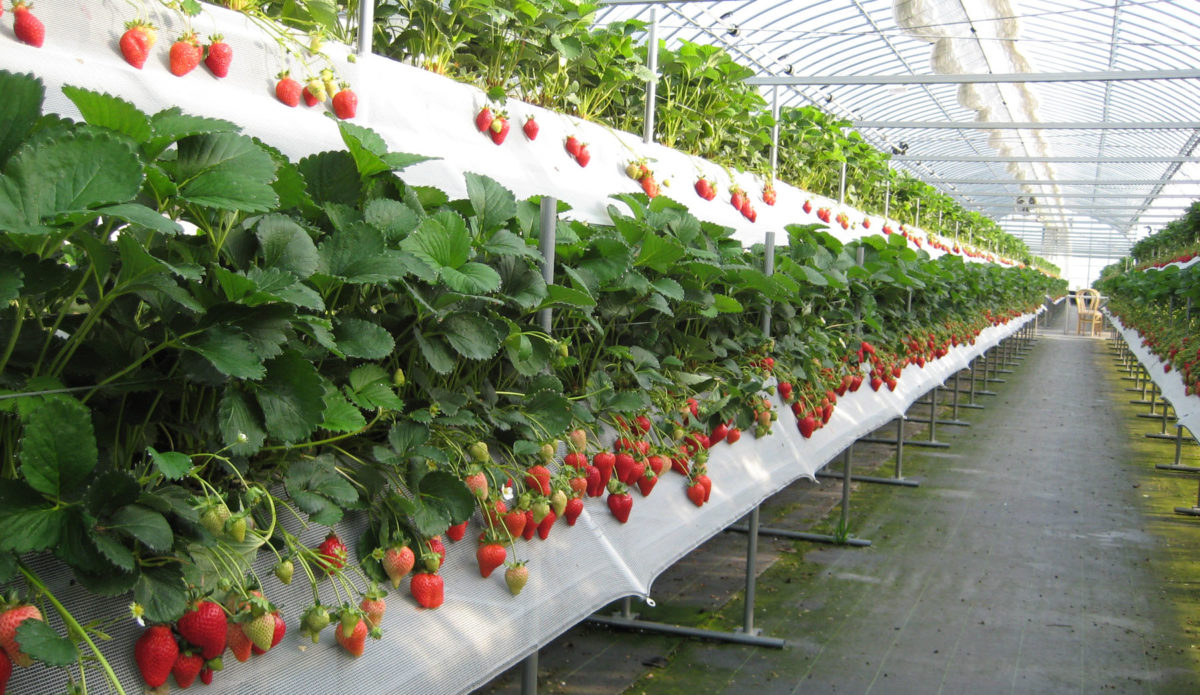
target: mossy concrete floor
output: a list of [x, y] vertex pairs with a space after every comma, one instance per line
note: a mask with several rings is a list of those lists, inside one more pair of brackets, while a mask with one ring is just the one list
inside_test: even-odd
[[[1135, 417], [1147, 408], [1131, 404], [1107, 342], [1045, 332], [1006, 383], [990, 385], [999, 395], [978, 397], [987, 409], [961, 411], [971, 428], [938, 427], [937, 438], [952, 444], [948, 450], [905, 449], [905, 474], [921, 481], [919, 489], [857, 484], [851, 504], [851, 533], [874, 542], [866, 549], [761, 538], [755, 625], [789, 642], [787, 649], [774, 650], [578, 626], [541, 650], [539, 692], [602, 694], [815, 693], [1200, 693], [1200, 518], [1176, 516], [1173, 507], [1192, 505], [1197, 493], [1196, 477], [1154, 470], [1174, 457], [1174, 444], [1142, 437], [1160, 424]], [[745, 537], [722, 533], [668, 571], [653, 587], [658, 608], [634, 607], [648, 619], [729, 630], [742, 624]], [[837, 519], [838, 483], [825, 480], [820, 487], [797, 483], [773, 498], [763, 508], [764, 524], [831, 531]], [[888, 449], [855, 446], [855, 471], [884, 462]], [[518, 675], [510, 671], [479, 692], [519, 693]], [[1193, 446], [1184, 448], [1184, 463], [1200, 464]], [[910, 425], [906, 437], [915, 439], [920, 429]]]

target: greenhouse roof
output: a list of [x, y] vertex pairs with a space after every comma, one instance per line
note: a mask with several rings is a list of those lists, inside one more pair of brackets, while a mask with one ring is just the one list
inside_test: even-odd
[[990, 216], [1039, 255], [1108, 258], [1123, 256], [1133, 242], [1180, 215], [1200, 194], [1200, 6], [1195, 0], [754, 0], [646, 2], [608, 0], [598, 20], [656, 19], [660, 39], [720, 45], [758, 73], [751, 81], [782, 106], [816, 105], [852, 123], [867, 140], [892, 156], [893, 165], [939, 188], [965, 208]]

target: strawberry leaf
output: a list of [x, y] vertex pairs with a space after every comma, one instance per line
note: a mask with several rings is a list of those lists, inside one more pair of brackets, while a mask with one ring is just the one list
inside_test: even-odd
[[256, 405], [252, 403], [245, 394], [231, 385], [227, 387], [218, 407], [218, 422], [224, 444], [236, 455], [250, 455], [257, 452], [264, 444], [266, 436], [261, 424], [261, 414]]
[[263, 414], [267, 432], [273, 437], [286, 442], [298, 442], [308, 436], [323, 420], [324, 400], [324, 390], [321, 378], [312, 363], [294, 351], [288, 351], [266, 364], [266, 376], [261, 383], [253, 388]]
[[319, 251], [322, 272], [350, 283], [361, 284], [380, 284], [398, 280], [407, 273], [407, 266], [401, 254], [385, 247], [382, 235], [378, 230], [364, 225], [356, 225], [344, 231], [327, 236], [320, 244]]
[[178, 480], [185, 476], [192, 468], [191, 458], [180, 452], [158, 452], [152, 447], [146, 448], [155, 466], [164, 477], [169, 480]]
[[260, 253], [266, 267], [287, 271], [300, 279], [308, 278], [319, 268], [320, 256], [309, 234], [291, 219], [283, 215], [273, 214], [261, 218], [256, 226], [255, 231], [260, 247]]
[[74, 103], [87, 123], [94, 126], [105, 128], [127, 135], [137, 143], [144, 143], [151, 137], [152, 131], [150, 118], [131, 103], [115, 96], [73, 86], [66, 85], [62, 87], [63, 93]]
[[347, 356], [357, 358], [379, 360], [388, 357], [395, 348], [395, 341], [385, 328], [365, 320], [354, 318], [345, 318], [337, 321], [333, 331], [339, 350]]
[[165, 565], [156, 567], [143, 567], [133, 589], [133, 599], [143, 607], [145, 620], [152, 623], [171, 623], [182, 615], [187, 606], [186, 586], [181, 568], [175, 565]]
[[277, 176], [275, 160], [249, 137], [233, 133], [214, 133], [184, 138], [178, 142], [178, 156], [176, 162], [176, 180], [180, 182], [179, 196], [185, 201], [218, 209], [248, 212], [267, 212], [278, 205], [278, 198], [271, 185]]
[[331, 386], [325, 393], [324, 421], [319, 425], [321, 429], [339, 433], [352, 432], [362, 429], [367, 423], [363, 415], [355, 406], [350, 403], [342, 393]]
[[445, 338], [459, 355], [468, 359], [477, 360], [489, 359], [500, 350], [504, 337], [485, 315], [464, 312], [452, 314], [446, 317], [441, 325]]
[[98, 462], [98, 452], [90, 410], [80, 402], [67, 398], [58, 398], [47, 401], [28, 416], [19, 446], [19, 456], [22, 474], [31, 487], [49, 497], [62, 499], [80, 487]]
[[41, 115], [45, 91], [43, 82], [29, 74], [16, 74], [0, 69], [0, 93], [5, 97], [0, 103], [0, 169], [10, 156], [26, 138], [34, 124]]
[[467, 172], [465, 176], [467, 193], [483, 232], [489, 232], [505, 225], [517, 213], [516, 200], [514, 194], [495, 180], [485, 176]]
[[437, 373], [443, 375], [449, 374], [455, 368], [456, 362], [444, 340], [438, 335], [426, 336], [414, 327], [413, 332], [422, 355], [431, 368]]
[[337, 523], [342, 517], [343, 507], [355, 504], [358, 500], [357, 490], [336, 468], [332, 456], [324, 455], [315, 458], [296, 461], [290, 465], [284, 482], [288, 493], [300, 509], [310, 515], [310, 519], [315, 523], [330, 525]]
[[[266, 369], [261, 358], [256, 354], [249, 337], [240, 328], [230, 325], [218, 325], [209, 328], [185, 347], [203, 356], [220, 372], [235, 378], [258, 380], [266, 374]], [[231, 273], [230, 278], [241, 278]]]
[[538, 424], [542, 431], [538, 434], [544, 434], [552, 437], [562, 433], [570, 426], [572, 419], [570, 402], [560, 394], [550, 390], [542, 390], [532, 394], [526, 394], [526, 398], [522, 405], [525, 415], [531, 420]]
[[79, 653], [74, 643], [59, 634], [45, 622], [40, 620], [26, 620], [17, 627], [16, 640], [23, 652], [34, 659], [50, 666], [65, 666], [74, 664], [79, 657]]
[[108, 527], [121, 531], [144, 544], [149, 549], [160, 552], [165, 552], [171, 548], [174, 537], [170, 527], [164, 516], [158, 512], [139, 504], [132, 504], [119, 508], [108, 520]]
[[0, 552], [0, 583], [6, 583], [16, 575], [17, 571], [17, 561], [16, 556], [9, 552]]
[[40, 494], [22, 480], [0, 480], [0, 552], [11, 551], [22, 553], [53, 547], [58, 541], [67, 518], [67, 510], [46, 506]]

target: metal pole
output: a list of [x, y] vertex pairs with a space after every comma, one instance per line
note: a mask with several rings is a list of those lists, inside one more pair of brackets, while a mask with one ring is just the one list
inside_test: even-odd
[[885, 191], [884, 212], [885, 224], [889, 218], [890, 208], [890, 180], [885, 182]]
[[920, 207], [921, 201], [919, 196], [916, 201], [916, 215], [915, 226], [920, 229]]
[[894, 478], [898, 480], [903, 478], [902, 471], [904, 447], [904, 417], [902, 416], [897, 418], [896, 451], [896, 461]]
[[843, 451], [843, 479], [841, 503], [840, 528], [841, 532], [848, 535], [849, 511], [851, 472], [852, 444]]
[[770, 159], [770, 163], [772, 180], [778, 179], [777, 165], [778, 167], [779, 135], [780, 131], [779, 118], [780, 111], [779, 106], [779, 88], [777, 86], [772, 88], [772, 109], [773, 123], [771, 136], [772, 140]]
[[743, 632], [748, 635], [758, 634], [754, 627], [754, 616], [756, 584], [757, 541], [758, 537], [760, 510], [757, 504], [750, 513], [748, 523], [747, 544], [746, 583]]
[[[540, 247], [543, 257], [543, 278], [547, 284], [553, 283], [554, 277], [555, 247], [557, 215], [557, 199], [548, 196], [542, 198], [540, 204]], [[547, 308], [539, 312], [540, 325], [548, 335], [551, 331], [551, 309]]]
[[654, 134], [658, 60], [658, 7], [651, 7], [651, 16], [649, 26], [647, 42], [647, 66], [651, 74], [646, 86], [646, 98], [644, 120], [643, 142], [647, 144], [654, 142]]
[[536, 649], [522, 661], [521, 695], [536, 695], [537, 691], [538, 661], [538, 651]]
[[845, 161], [842, 161], [840, 169], [839, 202], [839, 204], [844, 205], [845, 203], [845, 195], [847, 171], [847, 165]]
[[932, 390], [930, 404], [930, 416], [928, 441], [932, 442], [936, 441], [936, 430], [937, 418], [936, 416], [939, 386], [935, 386]]
[[[764, 274], [770, 276], [774, 274], [775, 246], [775, 232], [770, 231], [765, 233], [764, 256]], [[772, 305], [768, 300], [762, 318], [762, 330], [765, 337], [769, 337], [771, 330], [771, 315]]]
[[372, 49], [374, 14], [374, 0], [359, 0], [358, 37], [356, 53], [361, 56], [370, 54]]

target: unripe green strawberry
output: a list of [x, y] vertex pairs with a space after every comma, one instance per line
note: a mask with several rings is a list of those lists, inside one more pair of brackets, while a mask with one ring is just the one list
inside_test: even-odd
[[531, 509], [534, 522], [539, 524], [550, 512], [550, 504], [546, 498], [542, 498], [532, 504]]
[[472, 459], [479, 463], [487, 463], [491, 461], [490, 454], [488, 450], [487, 444], [481, 441], [477, 441], [468, 447], [468, 452]]
[[550, 498], [550, 504], [554, 512], [558, 516], [562, 516], [568, 501], [566, 493], [560, 489], [553, 492]]
[[506, 583], [510, 591], [514, 596], [518, 595], [527, 583], [529, 574], [527, 566], [522, 562], [511, 564], [506, 570], [505, 575]]
[[328, 610], [323, 606], [318, 604], [309, 607], [302, 615], [301, 622], [301, 628], [303, 632], [311, 636], [313, 643], [317, 643], [319, 639], [319, 632], [329, 625], [331, 619]]
[[289, 558], [278, 562], [274, 568], [274, 573], [281, 583], [286, 585], [291, 583], [294, 571], [294, 564]]
[[222, 536], [225, 531], [225, 525], [231, 516], [229, 508], [222, 502], [218, 502], [208, 507], [202, 514], [200, 520], [203, 527], [215, 536]]
[[405, 373], [403, 369], [397, 368], [393, 375], [393, 383], [395, 387], [399, 388], [404, 386], [406, 382], [406, 377]]
[[265, 652], [271, 648], [275, 630], [275, 619], [271, 612], [265, 612], [260, 615], [251, 619], [243, 624], [243, 630], [254, 646]]
[[584, 429], [575, 429], [568, 434], [568, 438], [571, 444], [572, 450], [578, 452], [582, 452], [586, 451], [587, 435]]
[[556, 451], [554, 446], [549, 443], [544, 443], [539, 449], [539, 457], [543, 463], [549, 463], [553, 462]]
[[241, 543], [245, 540], [247, 529], [247, 522], [246, 515], [244, 513], [233, 516], [225, 522], [225, 531], [231, 540], [237, 543]]

